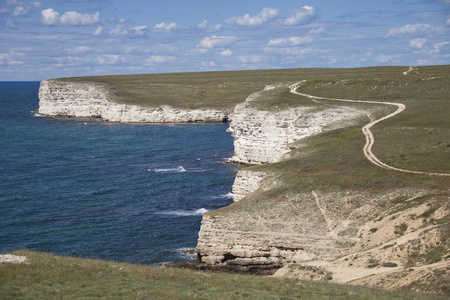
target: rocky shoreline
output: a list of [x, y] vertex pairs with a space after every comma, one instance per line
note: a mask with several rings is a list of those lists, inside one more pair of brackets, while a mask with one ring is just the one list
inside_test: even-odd
[[54, 80], [47, 80], [41, 82], [39, 90], [39, 106], [38, 113], [42, 115], [56, 117], [61, 116], [83, 118], [96, 118], [108, 122], [135, 123], [212, 123], [229, 122], [231, 110], [215, 110], [211, 109], [191, 110], [178, 109], [169, 106], [153, 107], [144, 107], [113, 102], [108, 92], [102, 85], [91, 83], [65, 82]]

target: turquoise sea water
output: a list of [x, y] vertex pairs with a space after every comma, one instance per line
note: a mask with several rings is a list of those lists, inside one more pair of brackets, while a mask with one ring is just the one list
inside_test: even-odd
[[0, 82], [0, 253], [24, 248], [68, 255], [152, 264], [188, 259], [181, 250], [195, 247], [202, 214], [207, 210], [211, 210], [231, 204], [231, 188], [235, 175], [233, 167], [222, 162], [233, 153], [232, 137], [226, 132], [227, 124], [140, 125], [132, 124], [113, 124], [94, 121], [38, 117], [33, 111], [38, 108], [38, 82]]

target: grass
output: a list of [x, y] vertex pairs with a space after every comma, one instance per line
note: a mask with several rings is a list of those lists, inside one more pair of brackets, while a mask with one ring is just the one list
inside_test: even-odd
[[403, 291], [386, 291], [356, 286], [347, 286], [322, 282], [283, 280], [272, 278], [230, 274], [220, 274], [181, 269], [131, 264], [97, 260], [58, 256], [51, 254], [27, 251], [17, 251], [12, 254], [27, 256], [29, 264], [12, 264], [8, 263], [0, 264], [0, 299], [7, 299], [439, 299], [437, 297]]
[[102, 85], [108, 90], [113, 100], [122, 103], [135, 104], [145, 106], [152, 106], [169, 105], [175, 107], [190, 109], [207, 108], [233, 108], [236, 104], [244, 102], [251, 93], [262, 90], [265, 86], [279, 83], [296, 82], [303, 80], [323, 79], [330, 80], [350, 74], [357, 75], [377, 72], [400, 73], [406, 67], [382, 67], [380, 68], [336, 69], [300, 69], [262, 70], [240, 71], [209, 72], [152, 74], [120, 75], [61, 78], [56, 80], [74, 82], [91, 82]]

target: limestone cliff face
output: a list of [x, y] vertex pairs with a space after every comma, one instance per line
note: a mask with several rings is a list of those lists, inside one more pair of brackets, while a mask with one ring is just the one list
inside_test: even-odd
[[43, 115], [54, 116], [66, 116], [86, 118], [100, 118], [109, 122], [136, 122], [159, 123], [209, 122], [219, 122], [228, 121], [229, 117], [229, 113], [225, 111], [207, 109], [197, 110], [188, 110], [176, 109], [168, 106], [158, 107], [143, 107], [135, 105], [129, 105], [112, 102], [106, 89], [102, 86], [97, 84], [88, 83], [63, 82], [52, 80], [41, 82], [39, 93], [39, 113]]
[[293, 143], [303, 138], [323, 132], [324, 127], [331, 125], [336, 126], [341, 121], [351, 119], [356, 117], [357, 113], [338, 108], [330, 108], [321, 110], [311, 107], [300, 107], [282, 110], [270, 111], [260, 110], [252, 106], [252, 102], [257, 101], [265, 92], [275, 87], [268, 86], [264, 91], [256, 92], [249, 96], [245, 102], [237, 105], [232, 115], [232, 121], [228, 130], [234, 136], [234, 155], [231, 159], [231, 162], [251, 164], [272, 163], [277, 162], [281, 159], [283, 155], [291, 151]]

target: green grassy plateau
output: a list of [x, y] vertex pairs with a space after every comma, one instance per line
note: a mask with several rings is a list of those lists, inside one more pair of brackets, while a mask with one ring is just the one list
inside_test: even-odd
[[182, 299], [375, 299], [439, 299], [434, 297], [411, 292], [390, 292], [357, 286], [349, 286], [305, 281], [283, 280], [273, 278], [203, 272], [174, 268], [128, 264], [108, 261], [57, 256], [50, 254], [26, 251], [17, 251], [12, 254], [25, 256], [29, 259], [27, 264], [16, 264], [6, 263], [0, 264], [0, 299]]

